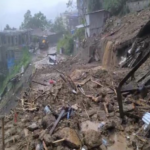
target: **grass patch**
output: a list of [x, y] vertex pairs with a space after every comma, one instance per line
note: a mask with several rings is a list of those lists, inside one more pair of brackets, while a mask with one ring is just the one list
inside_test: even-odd
[[24, 68], [26, 68], [30, 62], [31, 60], [31, 55], [28, 50], [29, 49], [24, 48], [23, 50], [22, 48], [23, 54], [21, 61], [18, 63], [16, 63], [12, 70], [5, 78], [3, 82], [1, 87], [0, 88], [0, 94], [2, 94], [6, 86], [10, 87], [12, 85], [9, 85], [8, 84], [9, 80], [15, 76], [16, 74], [20, 72], [22, 66], [24, 66]]

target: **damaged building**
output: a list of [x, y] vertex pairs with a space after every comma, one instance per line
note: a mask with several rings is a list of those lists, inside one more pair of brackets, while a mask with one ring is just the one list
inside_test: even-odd
[[0, 34], [0, 69], [0, 74], [2, 75], [7, 73], [8, 72], [9, 72], [16, 62], [19, 62], [22, 57], [23, 52], [22, 49], [22, 48], [28, 46], [31, 42], [31, 36], [30, 31], [32, 30], [9, 30], [5, 31], [1, 31]]
[[[130, 48], [131, 50], [132, 45], [137, 37], [138, 37], [139, 32], [143, 26], [145, 26], [149, 20], [149, 14], [150, 10], [148, 9], [146, 9], [140, 12], [132, 13], [131, 13], [121, 18], [115, 18], [113, 17], [108, 20], [105, 25], [103, 33], [101, 36], [101, 40], [99, 46], [99, 51], [101, 55], [101, 58], [103, 66], [108, 67], [115, 66], [119, 66], [119, 64], [123, 58], [122, 57], [126, 56]], [[148, 30], [145, 31], [148, 32]]]

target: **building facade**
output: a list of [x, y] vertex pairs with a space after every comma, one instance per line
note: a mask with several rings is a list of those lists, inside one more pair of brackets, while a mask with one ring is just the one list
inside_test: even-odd
[[92, 12], [85, 15], [86, 21], [86, 26], [85, 24], [86, 28], [86, 29], [85, 33], [86, 31], [86, 36], [89, 37], [93, 36], [94, 34], [97, 35], [101, 33], [105, 24], [106, 20], [110, 17], [110, 13], [108, 11], [104, 10], [100, 10], [98, 11]]
[[31, 41], [31, 37], [30, 30], [12, 30], [8, 31], [4, 31], [0, 32], [0, 75], [5, 75], [12, 69], [15, 64], [15, 63], [19, 62], [22, 58], [23, 53], [22, 48], [22, 47], [27, 46], [29, 45]]

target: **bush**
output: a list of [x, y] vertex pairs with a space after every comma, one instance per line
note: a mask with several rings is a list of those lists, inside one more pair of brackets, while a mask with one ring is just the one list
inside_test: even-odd
[[85, 35], [85, 29], [83, 28], [76, 30], [75, 35], [74, 33], [74, 38], [78, 38], [80, 42], [81, 41], [84, 39]]
[[96, 11], [102, 9], [102, 4], [100, 0], [88, 0], [88, 11], [91, 12]]
[[57, 45], [57, 50], [59, 51], [62, 46], [64, 49], [64, 53], [68, 55], [72, 53], [74, 49], [74, 41], [72, 36], [68, 34], [66, 35], [61, 39], [60, 40]]
[[118, 15], [121, 11], [125, 5], [126, 1], [127, 0], [105, 0], [104, 3], [104, 9], [105, 9], [111, 12], [112, 15]]
[[28, 49], [25, 48], [21, 51], [23, 51], [23, 55], [21, 61], [19, 63], [15, 63], [15, 65], [12, 70], [9, 74], [4, 77], [6, 78], [3, 78], [3, 82], [0, 84], [3, 86], [0, 86], [0, 94], [3, 92], [8, 83], [10, 79], [16, 75], [16, 74], [20, 72], [21, 67], [24, 66], [25, 69], [30, 62], [31, 60], [31, 55], [28, 50]]

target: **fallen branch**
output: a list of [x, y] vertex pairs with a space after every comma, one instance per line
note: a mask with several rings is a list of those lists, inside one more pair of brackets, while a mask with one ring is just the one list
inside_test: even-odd
[[102, 87], [104, 86], [100, 83], [96, 81], [94, 81], [91, 77], [91, 82], [92, 82]]
[[79, 82], [75, 82], [76, 85], [78, 85], [82, 86], [91, 80], [91, 78], [89, 78], [84, 81], [80, 83]]

